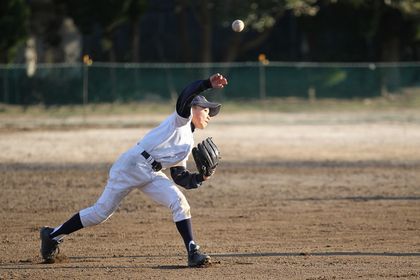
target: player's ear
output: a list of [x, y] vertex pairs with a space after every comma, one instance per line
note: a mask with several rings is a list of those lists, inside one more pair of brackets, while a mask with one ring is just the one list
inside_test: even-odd
[[192, 108], [192, 114], [193, 118], [198, 115], [198, 114], [200, 110], [199, 111], [199, 106], [197, 105], [193, 105]]

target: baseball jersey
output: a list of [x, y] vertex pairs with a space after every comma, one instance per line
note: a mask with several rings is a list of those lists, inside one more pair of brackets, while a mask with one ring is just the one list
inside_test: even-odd
[[173, 113], [158, 126], [145, 135], [138, 143], [138, 145], [151, 155], [156, 161], [161, 163], [163, 168], [166, 168], [174, 166], [181, 166], [186, 167], [186, 162], [194, 144], [193, 135], [193, 131], [194, 127], [191, 123], [192, 119], [191, 108], [191, 103], [195, 96], [206, 89], [211, 88], [211, 84], [209, 80], [199, 80], [190, 84], [183, 90], [178, 98], [176, 106], [176, 111]]
[[192, 117], [191, 115], [187, 118], [183, 118], [174, 112], [158, 126], [145, 135], [138, 143], [139, 146], [150, 154], [156, 161], [161, 163], [163, 168], [179, 165], [186, 167], [186, 162], [194, 144], [191, 126], [191, 121]]

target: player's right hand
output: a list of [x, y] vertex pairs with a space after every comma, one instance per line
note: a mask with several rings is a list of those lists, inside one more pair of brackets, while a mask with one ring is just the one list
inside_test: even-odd
[[222, 88], [226, 85], [228, 84], [227, 79], [223, 76], [221, 74], [217, 73], [218, 74], [211, 75], [209, 79], [213, 88]]

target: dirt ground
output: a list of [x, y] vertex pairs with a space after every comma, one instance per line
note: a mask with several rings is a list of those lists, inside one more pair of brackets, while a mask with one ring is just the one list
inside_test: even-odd
[[[60, 260], [53, 264], [43, 264], [39, 254], [39, 228], [44, 225], [57, 226], [81, 209], [89, 206], [97, 200], [106, 181], [108, 169], [119, 154], [132, 145], [150, 129], [150, 125], [161, 120], [165, 116], [143, 119], [141, 115], [115, 118], [87, 119], [97, 125], [86, 125], [86, 121], [34, 119], [0, 117], [0, 170], [1, 174], [0, 219], [0, 279], [283, 279], [420, 279], [420, 112], [385, 112], [331, 113], [280, 113], [224, 114], [216, 119], [207, 130], [196, 132], [196, 142], [211, 135], [222, 151], [222, 162], [214, 177], [198, 190], [183, 190], [191, 205], [196, 239], [204, 251], [212, 255], [213, 263], [210, 267], [193, 269], [187, 268], [183, 244], [172, 222], [170, 212], [144, 197], [140, 191], [134, 191], [124, 200], [119, 209], [106, 223], [79, 231], [67, 237], [61, 246]], [[53, 125], [39, 126], [49, 122]]]

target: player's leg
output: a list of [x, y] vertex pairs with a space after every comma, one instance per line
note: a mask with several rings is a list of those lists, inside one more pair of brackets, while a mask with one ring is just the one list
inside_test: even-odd
[[102, 194], [93, 206], [81, 210], [64, 223], [56, 228], [46, 227], [41, 228], [40, 234], [41, 242], [41, 254], [44, 260], [48, 262], [53, 262], [59, 251], [58, 246], [62, 241], [64, 236], [72, 233], [83, 228], [93, 226], [104, 222], [114, 213], [121, 201], [132, 189], [116, 189], [110, 188], [108, 184]]
[[40, 234], [41, 240], [41, 255], [47, 261], [53, 261], [58, 251], [58, 246], [61, 242], [63, 237], [82, 228], [93, 226], [101, 223], [105, 221], [114, 213], [121, 201], [135, 186], [147, 184], [151, 180], [151, 176], [148, 172], [149, 167], [145, 168], [141, 158], [136, 155], [135, 151], [130, 151], [123, 154], [114, 164], [109, 173], [109, 177], [108, 182], [102, 194], [94, 205], [84, 209], [77, 213], [63, 224], [55, 228], [45, 227], [41, 228]]
[[182, 192], [174, 185], [172, 181], [167, 178], [165, 174], [159, 172], [157, 176], [152, 181], [152, 182], [141, 188], [140, 188], [145, 194], [158, 203], [167, 207], [171, 210], [174, 223], [184, 242], [188, 255], [188, 265], [193, 267], [202, 265], [210, 262], [210, 257], [199, 250], [199, 246], [195, 243], [193, 233], [191, 218], [190, 207], [187, 200]]
[[129, 193], [130, 189], [122, 190], [111, 189], [106, 187], [104, 191], [96, 203], [92, 206], [84, 209], [77, 213], [63, 224], [55, 228], [45, 227], [41, 228], [40, 234], [41, 242], [41, 255], [46, 262], [53, 262], [59, 251], [59, 245], [62, 241], [64, 236], [86, 227], [97, 225], [105, 221], [114, 213], [122, 199]]
[[100, 197], [94, 205], [90, 207], [84, 209], [79, 212], [80, 218], [81, 223], [84, 228], [94, 226], [102, 223], [109, 219], [117, 209], [120, 203], [124, 197], [128, 195], [132, 188], [118, 189], [106, 187], [104, 191]]

